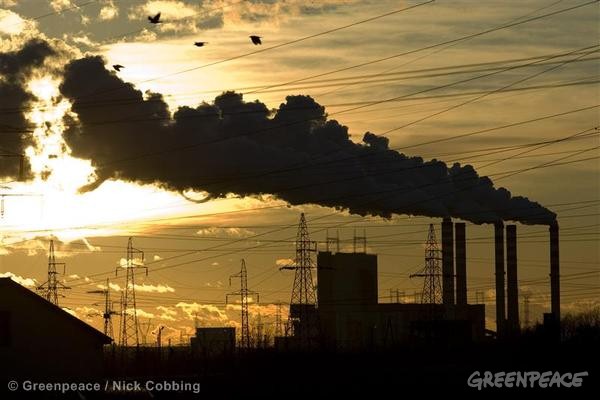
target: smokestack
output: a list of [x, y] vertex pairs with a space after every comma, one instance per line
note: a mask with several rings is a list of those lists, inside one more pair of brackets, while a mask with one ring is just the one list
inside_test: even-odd
[[502, 222], [496, 222], [495, 227], [495, 266], [496, 288], [496, 313], [497, 335], [499, 337], [504, 337], [505, 309], [505, 296], [504, 273], [504, 226]]
[[551, 313], [557, 324], [560, 320], [560, 280], [559, 248], [559, 227], [557, 222], [555, 222], [549, 226], [550, 238], [550, 272], [551, 306]]
[[444, 217], [442, 224], [442, 278], [443, 276], [442, 284], [443, 288], [442, 295], [443, 304], [447, 305], [455, 303], [454, 298], [454, 258], [453, 249], [453, 224], [450, 218]]
[[510, 330], [510, 334], [515, 334], [520, 331], [519, 320], [518, 284], [517, 273], [517, 232], [516, 225], [506, 225], [506, 237], [507, 287], [507, 314], [508, 324], [507, 328]]
[[467, 286], [466, 263], [466, 242], [465, 223], [455, 223], [455, 256], [456, 278], [456, 305], [467, 305]]

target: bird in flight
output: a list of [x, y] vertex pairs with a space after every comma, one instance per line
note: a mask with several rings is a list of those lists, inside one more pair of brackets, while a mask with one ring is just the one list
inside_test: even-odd
[[251, 40], [254, 45], [261, 45], [262, 43], [261, 38], [260, 36], [252, 35], [250, 36], [249, 36]]
[[206, 45], [207, 43], [208, 45], [208, 42], [204, 42], [200, 41], [201, 42], [195, 42], [194, 45], [198, 47], [202, 47]]
[[113, 64], [113, 69], [117, 71], [118, 73], [123, 67], [124, 69], [124, 66], [119, 64], [115, 64], [114, 66]]
[[148, 21], [149, 19], [150, 23], [155, 24], [161, 23], [163, 21], [160, 21], [161, 11], [154, 16], [148, 16]]

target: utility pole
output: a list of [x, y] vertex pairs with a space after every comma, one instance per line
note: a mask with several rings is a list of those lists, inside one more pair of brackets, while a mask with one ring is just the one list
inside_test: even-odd
[[116, 276], [120, 268], [126, 268], [126, 283], [123, 289], [124, 293], [122, 303], [122, 317], [120, 345], [125, 347], [134, 343], [137, 348], [139, 345], [139, 332], [137, 316], [135, 288], [135, 270], [139, 268], [144, 268], [147, 276], [148, 272], [147, 267], [135, 263], [135, 254], [140, 255], [142, 264], [144, 260], [144, 252], [133, 247], [131, 236], [128, 241], [126, 264], [125, 266], [121, 266], [116, 269]]
[[107, 277], [106, 284], [106, 288], [101, 290], [88, 291], [87, 293], [93, 293], [102, 294], [104, 297], [104, 313], [102, 314], [104, 321], [104, 334], [114, 340], [114, 336], [112, 320], [112, 315], [117, 315], [118, 313], [113, 310], [113, 304], [110, 298], [110, 283]]
[[56, 269], [56, 266], [63, 266], [63, 274], [65, 273], [66, 265], [65, 263], [57, 263], [55, 258], [54, 245], [53, 240], [50, 240], [48, 260], [48, 274], [47, 281], [38, 287], [37, 290], [42, 292], [44, 297], [49, 301], [58, 306], [58, 291], [61, 290], [70, 289], [58, 280], [57, 275], [59, 274]]
[[524, 327], [527, 328], [530, 326], [530, 295], [531, 294], [527, 293], [523, 295], [524, 315]]
[[438, 246], [435, 233], [434, 225], [430, 224], [425, 250], [425, 267], [418, 273], [410, 275], [410, 278], [417, 277], [423, 277], [424, 279], [421, 302], [425, 304], [441, 304], [442, 302], [441, 270], [440, 263], [441, 258], [439, 246]]
[[248, 299], [249, 295], [256, 295], [256, 301], [259, 302], [259, 296], [258, 292], [248, 290], [247, 283], [247, 273], [245, 261], [243, 258], [241, 261], [241, 270], [236, 274], [230, 276], [229, 280], [229, 284], [231, 287], [231, 278], [240, 278], [240, 290], [226, 295], [226, 303], [229, 304], [229, 296], [240, 296], [241, 302], [241, 333], [240, 348], [246, 349], [250, 347], [250, 335], [248, 315]]
[[165, 327], [166, 326], [160, 326], [158, 327], [157, 336], [157, 346], [159, 350], [159, 355], [162, 344], [162, 332]]
[[317, 252], [317, 243], [310, 240], [305, 216], [302, 212], [298, 228], [296, 242], [296, 253], [294, 265], [280, 268], [295, 270], [295, 276], [292, 291], [288, 324], [288, 329], [293, 329], [293, 335], [299, 339], [302, 346], [307, 347], [310, 343], [318, 335], [318, 328], [316, 318], [316, 295], [312, 277], [312, 269], [315, 268], [312, 258], [312, 254]]

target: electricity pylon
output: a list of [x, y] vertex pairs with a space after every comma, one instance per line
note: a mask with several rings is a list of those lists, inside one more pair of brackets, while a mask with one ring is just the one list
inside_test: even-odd
[[290, 304], [290, 308], [288, 324], [288, 329], [292, 329], [295, 337], [299, 338], [301, 345], [305, 347], [309, 345], [311, 341], [317, 337], [318, 333], [318, 329], [315, 310], [316, 304], [316, 295], [312, 275], [312, 269], [315, 268], [311, 253], [316, 253], [317, 249], [317, 243], [310, 240], [305, 216], [302, 212], [298, 228], [296, 242], [296, 253], [294, 265], [280, 268], [295, 270], [295, 275]]
[[247, 272], [244, 258], [241, 261], [241, 270], [236, 274], [230, 276], [229, 280], [229, 284], [231, 287], [231, 278], [240, 278], [240, 290], [226, 295], [226, 303], [229, 304], [229, 296], [240, 296], [241, 306], [241, 334], [240, 347], [246, 349], [250, 347], [250, 336], [248, 312], [248, 299], [249, 295], [256, 295], [256, 301], [259, 302], [259, 296], [258, 292], [248, 290], [247, 283]]
[[133, 247], [132, 242], [131, 236], [128, 241], [126, 265], [120, 266], [116, 269], [116, 276], [120, 268], [126, 268], [126, 283], [123, 289], [124, 293], [122, 298], [121, 321], [121, 329], [120, 346], [124, 347], [134, 343], [137, 348], [139, 345], [139, 332], [137, 316], [135, 289], [135, 270], [139, 268], [144, 268], [147, 276], [149, 270], [141, 264], [136, 264], [134, 259], [136, 254], [139, 255], [142, 262], [144, 261], [144, 252]]
[[282, 303], [277, 301], [276, 305], [275, 324], [275, 330], [274, 334], [276, 337], [280, 337], [283, 335], [282, 316]]
[[423, 277], [424, 279], [421, 302], [427, 304], [438, 304], [442, 303], [441, 271], [440, 262], [440, 250], [436, 240], [434, 225], [430, 224], [425, 250], [425, 267], [418, 273], [409, 275], [412, 277]]
[[59, 274], [56, 269], [56, 266], [63, 266], [63, 274], [65, 273], [66, 265], [65, 263], [57, 263], [55, 258], [54, 245], [53, 240], [50, 240], [48, 260], [48, 277], [46, 282], [37, 287], [37, 290], [42, 292], [43, 296], [49, 301], [58, 306], [58, 294], [59, 290], [71, 289], [58, 280], [57, 275]]

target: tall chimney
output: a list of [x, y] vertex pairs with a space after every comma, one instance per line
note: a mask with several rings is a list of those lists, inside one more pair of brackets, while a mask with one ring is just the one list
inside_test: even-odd
[[516, 225], [506, 225], [506, 237], [507, 287], [507, 316], [508, 324], [507, 328], [511, 335], [516, 334], [520, 331], [519, 318], [518, 284], [517, 273], [517, 232]]
[[495, 225], [495, 262], [496, 294], [496, 314], [497, 336], [499, 337], [504, 337], [505, 331], [504, 332], [505, 318], [505, 296], [504, 273], [504, 226], [502, 222], [497, 222]]
[[549, 227], [550, 237], [550, 278], [551, 300], [551, 313], [556, 323], [560, 323], [560, 278], [559, 247], [559, 227], [557, 222], [555, 222]]
[[455, 303], [454, 294], [454, 258], [453, 250], [454, 245], [453, 242], [453, 223], [449, 217], [444, 217], [442, 224], [442, 287], [443, 285], [442, 296], [443, 304], [447, 305], [451, 305]]
[[467, 305], [467, 286], [466, 263], [466, 244], [465, 223], [455, 223], [455, 257], [456, 279], [456, 304], [461, 305]]

